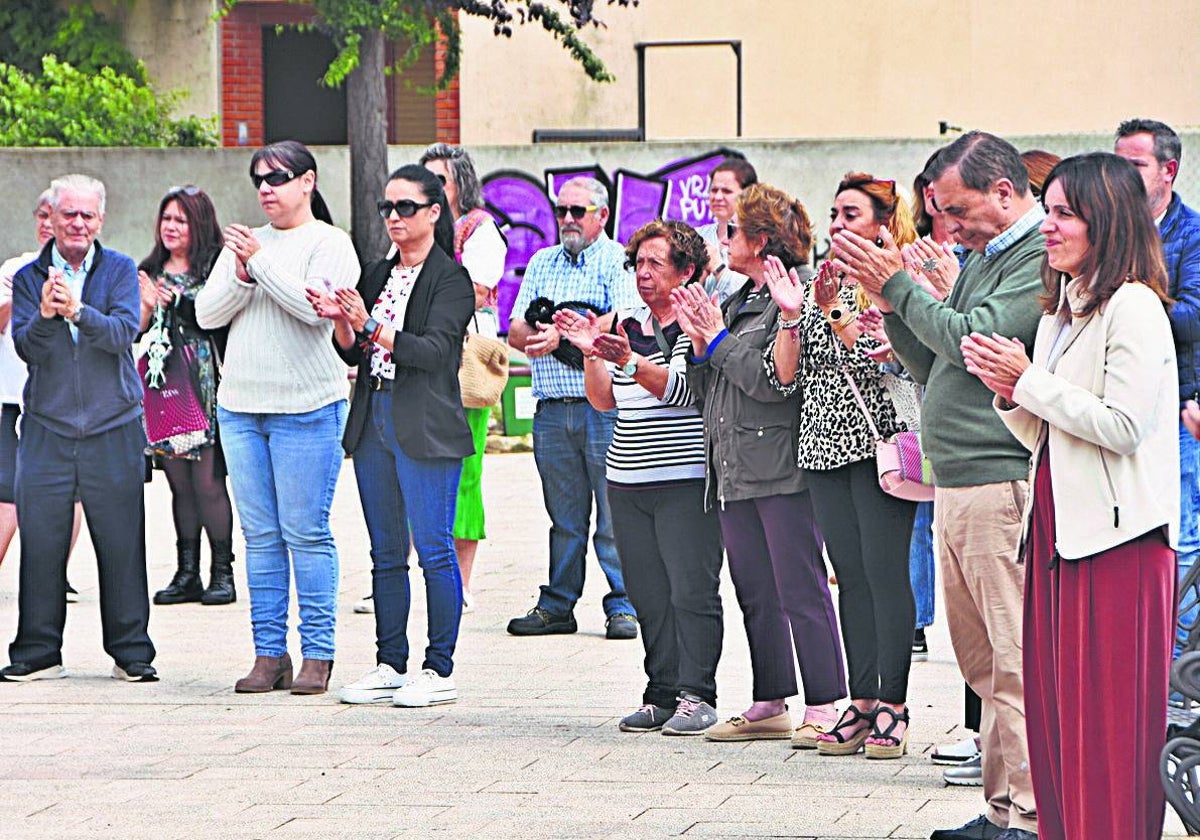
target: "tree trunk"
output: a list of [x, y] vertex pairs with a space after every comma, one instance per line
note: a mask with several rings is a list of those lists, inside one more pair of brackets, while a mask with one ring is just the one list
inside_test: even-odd
[[347, 117], [351, 175], [352, 238], [361, 262], [367, 262], [382, 258], [390, 245], [385, 226], [377, 215], [376, 200], [383, 198], [387, 175], [387, 133], [385, 68], [385, 43], [383, 33], [374, 29], [363, 30], [359, 53], [359, 66], [347, 78]]

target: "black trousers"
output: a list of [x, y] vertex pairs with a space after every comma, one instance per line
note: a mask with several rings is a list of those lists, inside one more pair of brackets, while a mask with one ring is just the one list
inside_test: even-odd
[[908, 555], [916, 504], [885, 494], [878, 485], [874, 458], [829, 471], [804, 471], [812, 497], [814, 510], [838, 581], [839, 612], [848, 665], [850, 697], [854, 699], [876, 699], [890, 703], [906, 702], [915, 611], [909, 571]]
[[722, 551], [719, 522], [714, 511], [703, 511], [704, 482], [698, 481], [649, 489], [607, 488], [614, 533], [627, 593], [637, 613], [645, 652], [645, 670], [648, 680], [642, 702], [673, 709], [680, 691], [693, 694], [716, 707], [715, 674], [723, 644], [723, 620], [719, 586]]
[[16, 500], [21, 548], [19, 579], [19, 617], [17, 634], [9, 649], [11, 663], [23, 662], [38, 668], [61, 664], [61, 646], [66, 615], [65, 594], [67, 562], [76, 497], [81, 500], [98, 561], [101, 615], [104, 649], [119, 665], [153, 661], [156, 652], [148, 634], [149, 603], [147, 593], [144, 496], [143, 492], [145, 435], [139, 419], [106, 432], [76, 440], [53, 433], [25, 414], [17, 456]]

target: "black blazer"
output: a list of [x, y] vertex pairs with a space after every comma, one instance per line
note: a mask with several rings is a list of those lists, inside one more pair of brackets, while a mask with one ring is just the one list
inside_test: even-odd
[[[397, 442], [406, 455], [413, 458], [463, 458], [474, 453], [474, 443], [464, 415], [458, 379], [465, 328], [474, 311], [474, 289], [466, 271], [435, 245], [429, 254], [416, 281], [405, 314], [403, 329], [396, 333], [393, 357], [396, 367], [391, 404]], [[370, 356], [357, 343], [346, 350], [334, 338], [334, 347], [347, 365], [357, 365], [358, 373], [343, 442], [346, 453], [354, 454], [369, 414]], [[369, 311], [374, 306], [399, 256], [367, 265], [356, 287]]]

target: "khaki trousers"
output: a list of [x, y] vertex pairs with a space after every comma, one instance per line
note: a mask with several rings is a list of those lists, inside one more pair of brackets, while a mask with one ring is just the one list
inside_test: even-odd
[[1022, 673], [1022, 644], [1024, 568], [1017, 560], [1022, 515], [1028, 490], [1027, 481], [1010, 481], [970, 487], [936, 489], [934, 526], [940, 541], [940, 563], [947, 619], [952, 643], [963, 677], [982, 700], [981, 740], [984, 793], [988, 803], [988, 819], [996, 825], [1037, 832], [1037, 814], [1029, 767]]

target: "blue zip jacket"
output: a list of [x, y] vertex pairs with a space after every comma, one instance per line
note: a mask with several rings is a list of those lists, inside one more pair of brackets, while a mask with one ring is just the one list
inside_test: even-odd
[[18, 354], [27, 363], [29, 376], [25, 387], [23, 413], [57, 435], [77, 439], [109, 431], [142, 416], [143, 389], [134, 364], [132, 345], [139, 331], [140, 299], [136, 264], [126, 255], [95, 245], [96, 253], [82, 289], [77, 343], [71, 337], [68, 324], [62, 317], [44, 318], [40, 310], [42, 288], [48, 277], [53, 241], [44, 247], [37, 260], [21, 269], [13, 279], [12, 335]]
[[1200, 398], [1200, 213], [1184, 204], [1178, 194], [1174, 194], [1160, 226], [1160, 231], [1169, 284], [1168, 293], [1176, 301], [1169, 314], [1176, 347], [1180, 392], [1180, 401]]

